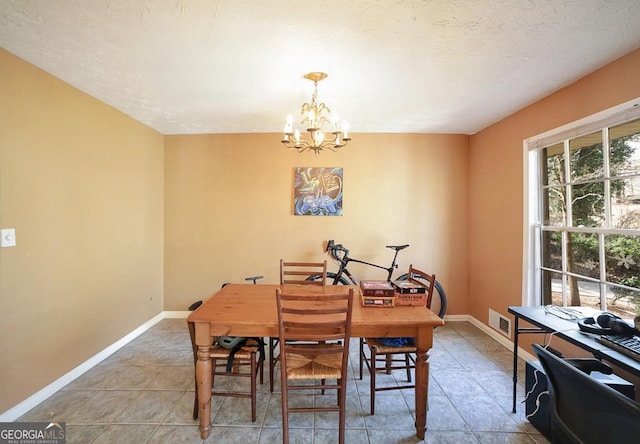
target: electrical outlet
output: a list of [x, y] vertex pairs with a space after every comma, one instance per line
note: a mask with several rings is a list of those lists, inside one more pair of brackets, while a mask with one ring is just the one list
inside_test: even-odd
[[11, 247], [16, 246], [16, 237], [14, 227], [9, 229], [4, 229], [0, 230], [0, 247]]

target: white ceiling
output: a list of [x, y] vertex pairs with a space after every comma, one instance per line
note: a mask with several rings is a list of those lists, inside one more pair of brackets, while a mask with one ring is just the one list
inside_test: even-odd
[[150, 0], [0, 0], [0, 43], [1, 47], [164, 134], [282, 132], [287, 113], [297, 115], [303, 102], [309, 101], [314, 85], [301, 76], [310, 71], [325, 71], [330, 76], [319, 84], [319, 98], [351, 124], [351, 132], [395, 132], [474, 133], [640, 46], [640, 0]]

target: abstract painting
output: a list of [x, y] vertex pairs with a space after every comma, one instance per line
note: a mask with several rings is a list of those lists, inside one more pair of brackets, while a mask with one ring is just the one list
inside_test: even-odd
[[294, 215], [300, 215], [323, 216], [338, 216], [342, 215], [343, 200], [343, 169], [334, 167], [329, 168], [325, 167], [296, 167], [294, 181]]

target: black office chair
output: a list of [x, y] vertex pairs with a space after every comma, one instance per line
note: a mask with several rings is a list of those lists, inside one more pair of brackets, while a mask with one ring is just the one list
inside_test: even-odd
[[[625, 443], [636, 442], [640, 434], [640, 404], [593, 378], [573, 364], [573, 360], [560, 358], [536, 343], [532, 347], [547, 375], [551, 422], [551, 442], [556, 443], [596, 444], [607, 443]], [[599, 364], [606, 365], [595, 359], [590, 359], [590, 370], [598, 369]], [[589, 364], [586, 360], [574, 360], [581, 365]]]

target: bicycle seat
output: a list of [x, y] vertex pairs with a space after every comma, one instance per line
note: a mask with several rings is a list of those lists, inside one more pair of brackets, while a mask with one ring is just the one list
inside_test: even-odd
[[391, 246], [387, 245], [386, 247], [392, 249], [396, 251], [400, 251], [410, 246], [409, 244], [406, 244], [404, 245]]

